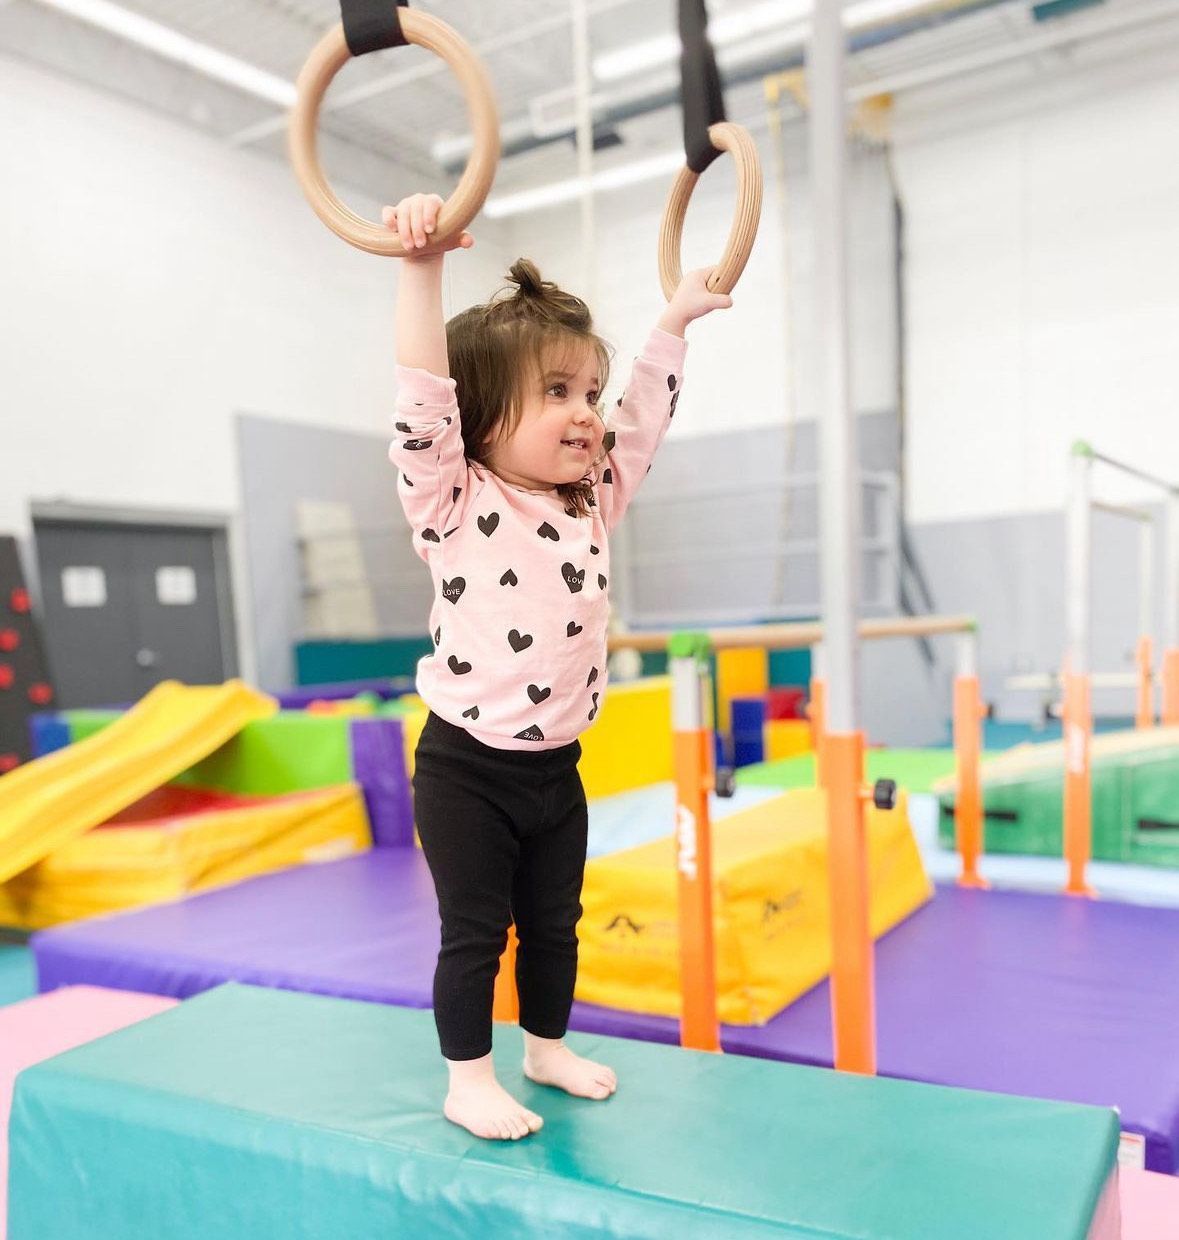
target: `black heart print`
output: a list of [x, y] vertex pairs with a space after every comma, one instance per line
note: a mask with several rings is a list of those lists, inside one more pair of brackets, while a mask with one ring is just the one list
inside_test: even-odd
[[513, 628], [508, 635], [509, 642], [515, 652], [518, 653], [530, 647], [533, 643], [533, 636], [529, 634], [522, 634], [517, 630]]
[[456, 675], [463, 675], [472, 671], [472, 666], [469, 662], [461, 661], [454, 655], [451, 655], [448, 660], [448, 665], [451, 671]]
[[546, 687], [542, 688], [534, 684], [530, 684], [527, 691], [530, 698], [534, 704], [539, 704], [544, 701], [550, 696], [552, 691], [550, 687]]
[[613, 484], [613, 479], [612, 470], [608, 468], [603, 472], [601, 480], [603, 484]]
[[671, 398], [669, 417], [674, 417], [680, 394], [677, 390]]
[[567, 626], [567, 637], [573, 637], [579, 634], [583, 631], [583, 626], [578, 625], [575, 621], [570, 621]]
[[458, 486], [454, 486], [452, 493], [452, 502], [456, 502], [462, 492], [462, 488]]
[[424, 528], [421, 535], [423, 540], [436, 543], [440, 542], [439, 534], [431, 528]]
[[400, 432], [406, 434], [412, 434], [412, 427], [407, 423], [399, 421], [395, 423], [395, 429]]
[[605, 590], [607, 586], [607, 579], [603, 574], [598, 574], [597, 580], [600, 589]]
[[676, 381], [674, 374], [668, 374], [667, 381], [669, 391], [675, 391]]
[[434, 641], [436, 646], [440, 644], [441, 630], [440, 626], [435, 630], [434, 637]]
[[592, 667], [587, 680], [587, 688], [597, 681], [599, 673], [597, 667]]
[[461, 713], [463, 717], [476, 721], [479, 717], [480, 712], [478, 706], [476, 705]]
[[489, 513], [486, 517], [480, 516], [478, 519], [478, 525], [480, 530], [485, 536], [490, 537], [494, 533], [498, 526], [500, 519], [498, 512]]
[[500, 581], [501, 586], [505, 585], [515, 587], [518, 583], [518, 579], [513, 570], [509, 569], [501, 576]]
[[466, 585], [465, 579], [461, 577], [457, 577], [450, 581], [443, 580], [443, 597], [455, 605], [465, 591]]
[[443, 536], [444, 538], [448, 538], [452, 535], [457, 532], [459, 527], [454, 527], [451, 529], [446, 531]]
[[450, 425], [453, 421], [452, 417], [448, 415], [444, 417], [444, 421], [446, 425]]
[[611, 430], [606, 432], [603, 438], [603, 451], [608, 453], [613, 450], [616, 442], [616, 432]]
[[592, 722], [595, 718], [599, 708], [598, 700], [599, 695], [596, 691], [592, 696], [593, 705], [591, 711], [589, 712], [588, 719]]
[[600, 553], [598, 546], [590, 545], [590, 551], [592, 555], [596, 555]]
[[540, 742], [545, 739], [544, 734], [538, 726], [534, 724], [522, 731], [515, 734], [515, 739], [521, 739]]
[[403, 474], [402, 479], [406, 486], [412, 488], [415, 484], [408, 477]]
[[571, 563], [567, 562], [562, 565], [562, 575], [571, 593], [580, 592], [583, 586], [586, 569], [576, 569]]
[[405, 441], [403, 445], [404, 449], [408, 451], [420, 451], [428, 449], [432, 446], [433, 441], [428, 439], [424, 440], [420, 439], [411, 439]]
[[566, 515], [572, 518], [576, 518], [578, 515], [576, 508], [570, 506], [563, 509]]
[[538, 535], [543, 538], [551, 539], [553, 541], [559, 541], [559, 533], [550, 523], [544, 522], [537, 530]]

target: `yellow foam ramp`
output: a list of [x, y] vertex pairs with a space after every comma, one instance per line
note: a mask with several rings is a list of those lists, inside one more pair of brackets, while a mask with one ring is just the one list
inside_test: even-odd
[[372, 841], [362, 792], [356, 785], [347, 784], [187, 815], [155, 824], [101, 827], [64, 844], [51, 855], [0, 886], [0, 925], [35, 930], [78, 919], [170, 900], [292, 866], [337, 858], [368, 850]]
[[236, 680], [217, 686], [188, 687], [169, 680], [157, 685], [139, 703], [102, 731], [0, 777], [0, 882], [11, 878], [190, 767], [229, 740], [248, 723], [276, 712], [277, 702]]
[[[821, 789], [797, 789], [740, 812], [713, 825], [714, 879], [718, 1004], [721, 1021], [734, 1024], [762, 1024], [826, 976], [831, 968], [825, 799]], [[678, 918], [674, 837], [669, 836], [642, 846], [589, 861], [586, 871], [576, 997], [582, 1001], [663, 1016], [680, 1015]], [[877, 938], [928, 900], [934, 892], [925, 873], [902, 796], [895, 811], [866, 810], [870, 848], [872, 933]]]

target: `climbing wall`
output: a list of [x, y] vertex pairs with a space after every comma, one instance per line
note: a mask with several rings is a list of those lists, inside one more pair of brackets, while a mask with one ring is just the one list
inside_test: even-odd
[[23, 577], [14, 536], [0, 536], [0, 775], [32, 757], [28, 721], [31, 714], [49, 707], [54, 699], [39, 630], [31, 609], [29, 595]]

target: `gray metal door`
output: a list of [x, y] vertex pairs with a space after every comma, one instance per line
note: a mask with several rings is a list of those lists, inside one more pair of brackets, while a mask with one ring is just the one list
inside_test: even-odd
[[232, 614], [223, 530], [110, 523], [35, 520], [35, 529], [48, 658], [61, 707], [92, 706], [134, 701], [165, 678], [192, 684], [217, 683], [237, 673], [230, 618]]

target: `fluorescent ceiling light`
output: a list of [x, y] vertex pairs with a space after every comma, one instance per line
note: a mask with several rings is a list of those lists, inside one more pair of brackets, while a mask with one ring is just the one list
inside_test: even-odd
[[[710, 40], [716, 48], [722, 48], [759, 34], [779, 31], [792, 26], [790, 33], [800, 40], [804, 37], [813, 7], [811, 0], [770, 0], [743, 9], [720, 15], [708, 22]], [[594, 59], [592, 65], [594, 77], [604, 81], [618, 80], [678, 60], [681, 43], [676, 35], [664, 35], [604, 54]], [[851, 30], [927, 6], [929, 0], [860, 0], [844, 8], [844, 24]]]
[[[587, 190], [587, 179], [578, 177], [538, 187], [534, 189], [487, 199], [482, 210], [492, 220], [579, 199]], [[616, 189], [675, 173], [685, 164], [683, 152], [677, 150], [601, 171], [588, 178], [588, 189], [595, 193]]]
[[105, 0], [37, 0], [42, 4], [107, 32], [217, 80], [284, 108], [293, 106], [297, 95], [293, 83], [192, 39], [168, 27], [145, 18]]

